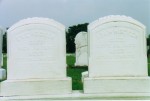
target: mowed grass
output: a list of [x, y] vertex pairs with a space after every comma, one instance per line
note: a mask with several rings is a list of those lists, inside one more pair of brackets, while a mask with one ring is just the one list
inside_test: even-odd
[[7, 58], [6, 54], [4, 54], [3, 59], [3, 67], [1, 67], [7, 70]]
[[71, 56], [67, 56], [67, 66], [68, 64], [67, 69], [67, 76], [68, 76], [72, 78], [72, 89], [75, 90], [82, 90], [83, 88], [83, 84], [81, 80], [81, 76], [82, 72], [89, 70], [88, 69], [88, 67], [86, 66], [78, 67], [80, 66], [76, 67], [74, 66], [75, 60], [75, 56], [73, 55], [69, 55]]
[[148, 59], [148, 74], [150, 77], [150, 56]]

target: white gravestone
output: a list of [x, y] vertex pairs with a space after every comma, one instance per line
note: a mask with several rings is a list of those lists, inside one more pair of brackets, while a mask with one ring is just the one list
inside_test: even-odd
[[[89, 77], [85, 76], [84, 80], [84, 93], [150, 93], [150, 79], [148, 76], [147, 58], [146, 51], [146, 37], [145, 26], [139, 22], [130, 17], [115, 15], [117, 16], [109, 16], [102, 18], [99, 19], [95, 21], [88, 26], [89, 45], [88, 49], [89, 55], [89, 72], [88, 76]], [[84, 74], [87, 75], [87, 73]]]
[[45, 18], [38, 18], [34, 17], [36, 18], [30, 18], [22, 20], [19, 22], [13, 25], [8, 31], [8, 59], [7, 71], [8, 69], [7, 76], [7, 80], [1, 83], [1, 90], [0, 95], [2, 96], [25, 95], [31, 95], [58, 94], [62, 94], [71, 93], [72, 86], [71, 79], [72, 78], [67, 77], [66, 74], [66, 49], [65, 44], [66, 46], [65, 35], [65, 27], [61, 24], [51, 19]]
[[87, 50], [87, 32], [80, 32], [76, 35], [75, 39], [76, 51], [75, 50], [76, 55], [76, 59], [75, 66], [87, 66], [88, 64], [88, 62], [87, 53], [88, 55]]
[[2, 52], [1, 60], [2, 58], [1, 62], [1, 66], [3, 66], [3, 56], [4, 56]]
[[[3, 65], [3, 60], [2, 47], [3, 35], [5, 32], [5, 30], [4, 29], [0, 27], [0, 58], [1, 56], [0, 61], [2, 67]], [[2, 80], [6, 79], [6, 70], [0, 67], [0, 80]]]

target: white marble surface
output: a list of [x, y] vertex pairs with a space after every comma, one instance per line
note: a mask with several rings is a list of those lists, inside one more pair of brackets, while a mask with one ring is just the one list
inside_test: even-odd
[[145, 26], [132, 18], [124, 16], [116, 15], [113, 16], [109, 16], [102, 18], [99, 19], [89, 24], [88, 28], [89, 44], [88, 50], [89, 54], [89, 70], [88, 74], [83, 74], [83, 78], [82, 76], [83, 81], [84, 93], [94, 94], [109, 93], [150, 93], [150, 79], [148, 76], [147, 58], [146, 49], [146, 39]]
[[118, 16], [108, 16], [95, 21], [88, 26], [89, 42], [89, 49], [88, 47], [89, 55], [89, 77], [113, 76], [147, 76], [148, 74], [147, 65], [146, 44], [146, 39], [145, 26], [143, 25], [139, 22], [129, 17], [124, 16], [120, 16], [116, 15]]
[[1, 83], [1, 91], [0, 95], [3, 96], [27, 96], [44, 95], [48, 95], [49, 93], [49, 95], [53, 94], [51, 95], [66, 94], [70, 94], [72, 91], [72, 85], [71, 78], [63, 78], [59, 79], [35, 79], [19, 80], [7, 80]]
[[12, 26], [8, 31], [8, 79], [30, 79], [37, 78], [35, 79], [50, 78], [65, 78], [66, 76], [66, 51], [65, 44], [66, 46], [65, 35], [65, 26], [51, 19], [43, 18], [27, 18], [29, 19], [22, 20]]
[[6, 79], [6, 70], [2, 68], [0, 68], [0, 80], [2, 80]]
[[32, 98], [32, 101], [50, 101], [55, 100], [60, 101], [64, 100], [75, 101], [82, 101], [80, 100], [88, 101], [103, 100], [101, 101], [105, 100], [109, 100], [113, 101], [120, 100], [122, 101], [127, 100], [131, 101], [130, 100], [134, 101], [137, 100], [141, 100], [139, 101], [144, 100], [149, 101], [150, 99], [150, 93], [107, 93], [91, 94], [86, 94], [82, 92], [84, 91], [79, 90], [75, 90], [70, 94], [66, 94], [50, 95], [43, 95], [27, 96], [14, 96], [4, 97], [0, 97], [0, 101], [31, 101]]
[[15, 96], [13, 95], [22, 96], [28, 94], [28, 95], [51, 94], [71, 93], [71, 88], [72, 90], [71, 83], [71, 78], [66, 77], [66, 49], [65, 30], [65, 26], [61, 24], [54, 20], [46, 18], [40, 18], [34, 17], [36, 18], [30, 18], [22, 20], [18, 22], [11, 27], [9, 28], [7, 38], [8, 51], [7, 58], [7, 80], [2, 82], [1, 85], [1, 90], [0, 95], [3, 96]]
[[84, 93], [90, 94], [103, 93], [149, 93], [150, 95], [150, 77], [108, 77], [90, 78], [86, 77], [85, 76], [83, 85], [84, 89]]
[[88, 66], [88, 60], [87, 45], [88, 45], [87, 38], [87, 32], [80, 32], [76, 35], [75, 40], [76, 50], [75, 51], [76, 55], [76, 59], [75, 66]]

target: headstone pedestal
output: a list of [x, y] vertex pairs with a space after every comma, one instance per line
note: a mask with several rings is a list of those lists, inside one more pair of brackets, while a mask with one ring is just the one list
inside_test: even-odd
[[147, 58], [146, 51], [146, 39], [145, 26], [139, 22], [129, 17], [116, 15], [117, 16], [109, 16], [102, 18], [99, 19], [88, 25], [89, 43], [88, 47], [89, 57], [89, 73], [83, 73], [83, 81], [84, 93], [92, 94], [95, 93], [108, 93], [149, 93], [150, 95], [150, 79], [148, 76]]
[[71, 78], [67, 77], [66, 74], [66, 64], [65, 31], [65, 27], [61, 24], [51, 19], [43, 18], [31, 18], [23, 20], [22, 20], [11, 27], [9, 28], [8, 33], [8, 46], [7, 71], [8, 69], [7, 76], [7, 80], [2, 82], [1, 83], [1, 87], [0, 96], [23, 96], [30, 95], [28, 96], [38, 95], [59, 94], [67, 94], [71, 93], [72, 89], [72, 85]]

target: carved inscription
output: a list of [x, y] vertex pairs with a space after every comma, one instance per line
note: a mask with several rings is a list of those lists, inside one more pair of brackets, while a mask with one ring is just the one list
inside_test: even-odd
[[117, 27], [113, 27], [111, 28], [110, 28], [106, 30], [102, 30], [98, 32], [96, 32], [96, 34], [94, 38], [95, 44], [95, 51], [97, 51], [100, 53], [97, 56], [97, 57], [105, 59], [105, 58], [110, 59], [110, 57], [113, 57], [113, 60], [124, 59], [128, 59], [132, 58], [132, 59], [137, 57], [139, 53], [137, 53], [138, 51], [138, 43], [139, 45], [137, 37], [138, 33], [134, 30], [129, 29], [125, 28]]
[[35, 32], [33, 29], [33, 31], [21, 33], [16, 35], [14, 38], [15, 39], [14, 44], [16, 45], [15, 49], [13, 49], [16, 54], [15, 58], [23, 61], [54, 61], [56, 58], [58, 52], [57, 51], [58, 49], [57, 48], [58, 46], [56, 38], [57, 33], [42, 31], [35, 30]]

